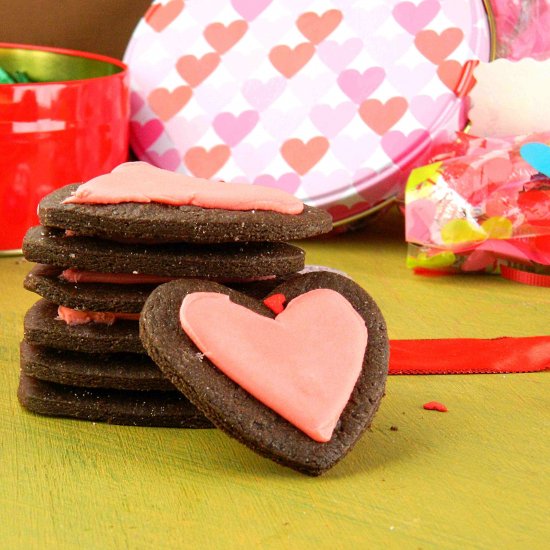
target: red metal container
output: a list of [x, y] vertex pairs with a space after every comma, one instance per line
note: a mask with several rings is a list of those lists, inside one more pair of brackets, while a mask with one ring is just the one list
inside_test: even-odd
[[6, 252], [19, 250], [27, 228], [38, 223], [36, 212], [39, 200], [54, 189], [70, 183], [81, 182], [110, 171], [128, 157], [129, 88], [126, 64], [105, 56], [62, 49], [0, 43], [0, 66], [9, 72], [24, 71], [35, 83], [0, 84], [0, 251]]

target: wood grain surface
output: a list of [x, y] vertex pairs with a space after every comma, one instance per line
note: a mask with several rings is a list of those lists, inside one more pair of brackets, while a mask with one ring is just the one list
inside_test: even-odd
[[[261, 458], [219, 432], [125, 427], [40, 417], [22, 410], [17, 401], [18, 343], [22, 336], [22, 317], [36, 297], [22, 289], [22, 281], [31, 264], [14, 257], [0, 260], [0, 548], [36, 548], [326, 548], [467, 549], [547, 548], [550, 483], [549, 454], [550, 397], [548, 373], [507, 375], [425, 376], [390, 377], [384, 401], [371, 429], [343, 461], [321, 478], [310, 479]], [[550, 299], [548, 290], [525, 286], [492, 276], [417, 277], [406, 269], [401, 219], [392, 214], [379, 217], [359, 232], [304, 243], [308, 263], [322, 264], [346, 271], [372, 294], [384, 312], [392, 338], [490, 337], [549, 334]], [[447, 404], [448, 414], [422, 410], [422, 404], [433, 399]]]

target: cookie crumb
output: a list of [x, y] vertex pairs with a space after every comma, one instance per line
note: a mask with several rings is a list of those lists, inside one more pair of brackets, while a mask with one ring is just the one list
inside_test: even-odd
[[441, 412], [447, 412], [448, 410], [446, 406], [439, 402], [433, 401], [424, 404], [423, 407], [426, 410], [435, 410]]

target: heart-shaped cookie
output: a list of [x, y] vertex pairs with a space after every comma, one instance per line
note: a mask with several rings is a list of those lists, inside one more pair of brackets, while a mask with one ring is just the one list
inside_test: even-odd
[[[334, 428], [324, 428], [319, 439], [326, 437], [326, 442], [317, 441], [256, 398], [213, 364], [194, 343], [192, 338], [185, 332], [180, 321], [180, 310], [186, 296], [203, 292], [227, 295], [234, 304], [247, 308], [250, 312], [240, 309], [247, 323], [257, 315], [273, 320], [276, 316], [264, 303], [215, 283], [202, 280], [179, 280], [159, 286], [147, 300], [140, 319], [140, 336], [146, 350], [173, 384], [217, 426], [255, 451], [277, 462], [309, 475], [319, 475], [331, 467], [345, 455], [370, 424], [383, 396], [389, 355], [385, 322], [376, 304], [364, 290], [348, 278], [330, 272], [318, 272], [296, 276], [276, 288], [271, 294], [284, 294], [288, 310], [298, 310], [305, 303], [307, 309], [316, 295], [342, 298], [349, 310], [351, 328], [359, 337], [361, 333], [355, 322], [364, 323], [368, 333], [368, 344], [359, 358], [356, 374], [343, 374], [348, 362], [354, 360], [348, 348], [354, 346], [346, 338], [333, 340], [343, 342], [341, 352], [344, 362], [338, 362], [338, 351], [331, 352], [337, 371], [332, 373], [326, 363], [317, 373], [309, 366], [297, 378], [311, 377], [313, 397], [321, 392], [328, 408], [338, 411], [338, 405], [331, 406], [330, 399], [340, 400], [343, 392], [351, 392]], [[207, 336], [207, 348], [216, 345], [216, 332], [222, 337], [236, 321], [226, 299], [218, 300], [214, 299], [211, 303], [222, 302], [220, 323], [211, 322], [212, 334]], [[279, 397], [272, 406], [277, 409], [277, 402], [301, 394], [294, 388], [290, 371], [283, 366]], [[329, 315], [321, 314], [307, 320], [317, 326], [326, 339], [331, 327], [338, 325]], [[281, 361], [290, 360], [285, 347], [297, 350], [296, 341], [279, 344]], [[248, 324], [243, 337], [264, 342]], [[303, 399], [304, 410], [316, 409]], [[257, 317], [259, 327], [266, 324], [262, 317]], [[331, 312], [321, 299], [322, 311]], [[253, 392], [251, 387], [241, 378], [241, 383]], [[270, 377], [277, 363], [271, 362]], [[196, 332], [201, 332], [205, 328], [195, 325]], [[303, 349], [304, 357], [313, 350]], [[261, 369], [259, 358], [253, 363]], [[311, 292], [326, 289], [333, 292]], [[345, 333], [345, 325], [338, 329]], [[347, 380], [340, 384], [339, 377]], [[245, 379], [247, 366], [244, 361]], [[286, 309], [279, 321], [287, 314]]]
[[[218, 145], [207, 152], [201, 147], [190, 148], [186, 155], [186, 162], [189, 167], [190, 155], [194, 158], [195, 178], [155, 167], [144, 162], [130, 162], [119, 165], [111, 172], [92, 179], [81, 185], [67, 185], [49, 194], [40, 201], [38, 213], [41, 224], [47, 227], [73, 231], [76, 235], [98, 237], [106, 240], [154, 243], [190, 243], [201, 244], [256, 242], [278, 242], [301, 239], [329, 232], [332, 228], [332, 217], [324, 210], [304, 204], [290, 193], [267, 186], [239, 183], [213, 182], [200, 178], [211, 176], [200, 171], [210, 171], [214, 161], [227, 160], [230, 151], [227, 146]], [[316, 137], [296, 152], [316, 156], [313, 163], [300, 157], [299, 162], [308, 164], [309, 168], [319, 160], [329, 146], [326, 138]], [[220, 127], [214, 123], [214, 127], [219, 134]], [[302, 145], [301, 140], [293, 140]]]

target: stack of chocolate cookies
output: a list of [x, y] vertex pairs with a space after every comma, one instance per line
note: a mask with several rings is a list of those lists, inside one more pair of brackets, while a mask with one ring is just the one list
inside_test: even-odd
[[[167, 172], [142, 163], [128, 163], [86, 184], [66, 186], [45, 197], [39, 207], [40, 226], [29, 229], [23, 244], [25, 259], [37, 263], [25, 280], [25, 287], [43, 297], [26, 313], [21, 354], [20, 402], [28, 409], [37, 413], [132, 425], [188, 427], [210, 427], [210, 422], [166, 378], [146, 353], [139, 336], [139, 316], [147, 298], [158, 285], [174, 279], [189, 278], [220, 282], [249, 296], [263, 297], [280, 282], [304, 268], [304, 251], [284, 241], [306, 238], [331, 230], [331, 217], [322, 210], [302, 205], [298, 214], [284, 211], [295, 207], [297, 199], [277, 190], [239, 184], [210, 183]], [[273, 210], [271, 204], [283, 203], [282, 212]], [[188, 183], [192, 187], [188, 197], [181, 197]], [[223, 198], [209, 196], [219, 188]], [[201, 198], [202, 188], [206, 188], [206, 199]]]

